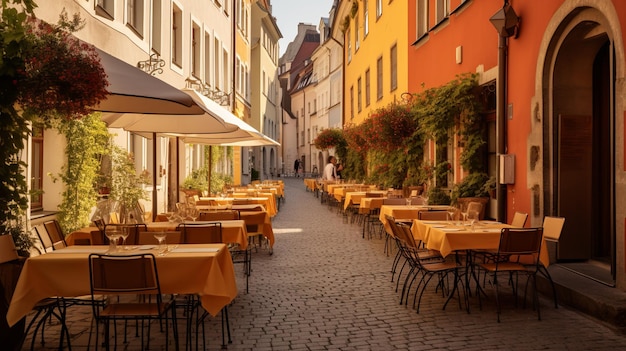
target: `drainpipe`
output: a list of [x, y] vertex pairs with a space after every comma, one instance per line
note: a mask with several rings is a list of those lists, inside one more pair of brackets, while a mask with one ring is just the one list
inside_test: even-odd
[[[500, 170], [503, 166], [500, 161], [500, 155], [506, 154], [506, 107], [507, 101], [506, 97], [507, 75], [507, 38], [499, 34], [498, 55], [497, 97], [496, 124], [496, 169]], [[506, 222], [506, 206], [507, 184], [501, 184], [498, 180], [496, 188], [497, 221]]]
[[[501, 170], [502, 165], [500, 161], [500, 155], [506, 154], [506, 128], [507, 118], [506, 114], [507, 108], [507, 62], [508, 40], [509, 37], [517, 38], [519, 33], [520, 19], [510, 5], [508, 0], [504, 0], [503, 7], [489, 19], [498, 32], [499, 37], [498, 52], [497, 102], [496, 115], [496, 137], [497, 141], [496, 150], [496, 168], [498, 172]], [[506, 203], [507, 191], [506, 184], [501, 184], [498, 180], [496, 188], [497, 212], [497, 221], [506, 222]]]

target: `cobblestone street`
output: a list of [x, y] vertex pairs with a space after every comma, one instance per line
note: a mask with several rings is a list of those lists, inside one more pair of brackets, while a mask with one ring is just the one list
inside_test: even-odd
[[[360, 225], [346, 223], [343, 217], [332, 211], [310, 192], [306, 191], [301, 178], [285, 178], [285, 200], [280, 206], [280, 212], [273, 220], [276, 242], [272, 256], [265, 250], [254, 251], [249, 293], [245, 293], [245, 281], [241, 267], [237, 264], [239, 295], [229, 308], [232, 339], [229, 350], [536, 350], [544, 349], [565, 350], [613, 350], [626, 348], [626, 336], [599, 321], [564, 306], [555, 309], [552, 300], [545, 297], [540, 298], [542, 320], [538, 322], [536, 312], [530, 308], [514, 307], [512, 300], [504, 298], [501, 323], [497, 323], [492, 289], [487, 288], [489, 296], [480, 311], [476, 296], [470, 298], [471, 313], [459, 308], [458, 301], [454, 298], [443, 311], [444, 300], [432, 281], [424, 296], [419, 315], [412, 306], [412, 297], [408, 306], [401, 305], [390, 272], [393, 257], [383, 254], [384, 241], [376, 237], [371, 240], [362, 239]], [[73, 350], [84, 350], [87, 340], [91, 309], [87, 307], [74, 307], [70, 312], [70, 328]], [[220, 324], [218, 317], [207, 322], [208, 349], [220, 349]], [[46, 335], [50, 340], [43, 349], [54, 349], [57, 344], [53, 334], [58, 328], [48, 326]], [[154, 349], [161, 349], [164, 338], [155, 326], [152, 337]], [[130, 335], [126, 350], [138, 350], [135, 336]], [[510, 296], [509, 291], [504, 291], [503, 296]]]

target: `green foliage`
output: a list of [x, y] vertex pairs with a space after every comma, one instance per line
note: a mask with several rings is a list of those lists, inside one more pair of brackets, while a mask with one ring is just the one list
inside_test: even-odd
[[346, 142], [341, 129], [333, 128], [328, 128], [321, 131], [313, 141], [315, 147], [321, 150], [326, 150], [334, 147], [339, 148], [346, 146]]
[[[184, 189], [192, 189], [202, 191], [208, 190], [208, 169], [205, 165], [204, 167], [194, 170], [191, 174], [187, 176], [182, 185]], [[232, 177], [226, 174], [214, 172], [212, 172], [211, 177], [211, 189], [213, 192], [220, 191], [225, 188], [225, 185], [232, 184]]]
[[257, 169], [252, 168], [251, 171], [251, 181], [258, 180], [260, 179], [259, 175], [259, 171], [255, 170]]
[[447, 192], [439, 187], [433, 187], [428, 190], [427, 194], [428, 200], [428, 204], [431, 205], [448, 205], [451, 203], [451, 199]]
[[454, 186], [451, 193], [451, 200], [455, 203], [458, 198], [469, 197], [486, 197], [490, 196], [490, 191], [495, 189], [495, 178], [491, 177], [485, 173], [470, 173], [459, 183]]
[[139, 204], [139, 200], [147, 199], [147, 194], [142, 186], [150, 183], [150, 176], [146, 169], [137, 175], [133, 154], [129, 153], [124, 149], [116, 145], [111, 145], [111, 189], [110, 198], [116, 201], [118, 206], [121, 221], [126, 222], [127, 218], [130, 213], [138, 208]]
[[342, 177], [345, 179], [350, 179], [360, 181], [364, 180], [366, 177], [366, 171], [365, 167], [366, 163], [364, 159], [362, 154], [357, 152], [353, 149], [347, 148], [344, 154], [337, 149], [337, 154], [340, 158], [344, 165], [344, 169], [342, 172]]
[[60, 133], [65, 136], [67, 143], [65, 150], [66, 162], [59, 177], [65, 185], [57, 217], [64, 232], [69, 233], [89, 224], [90, 220], [89, 215], [97, 200], [96, 192], [94, 186], [97, 182], [99, 176], [100, 162], [99, 155], [108, 153], [108, 144], [111, 137], [104, 122], [101, 121], [99, 113], [93, 113], [79, 120], [61, 118], [55, 124]]

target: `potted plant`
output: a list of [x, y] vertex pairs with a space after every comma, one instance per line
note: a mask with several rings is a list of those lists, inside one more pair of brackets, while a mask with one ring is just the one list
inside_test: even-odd
[[490, 197], [491, 191], [495, 189], [495, 178], [491, 177], [485, 173], [470, 173], [459, 183], [455, 184], [451, 193], [451, 199], [452, 203], [459, 206], [462, 211], [464, 212], [470, 202], [478, 202], [483, 205], [480, 218], [484, 218], [484, 213]]
[[434, 187], [429, 189], [427, 193], [428, 203], [430, 205], [449, 205], [451, 201], [450, 202], [450, 197], [442, 188], [438, 187]]

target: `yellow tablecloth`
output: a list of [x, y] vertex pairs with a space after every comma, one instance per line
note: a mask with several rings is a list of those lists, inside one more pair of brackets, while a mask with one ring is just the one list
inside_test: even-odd
[[380, 214], [379, 218], [388, 234], [393, 235], [392, 231], [384, 215], [389, 215], [397, 219], [409, 220], [418, 219], [418, 211], [431, 210], [446, 210], [449, 206], [438, 205], [426, 206], [421, 206], [415, 205], [411, 206], [401, 205], [382, 205], [380, 210]]
[[[446, 221], [422, 221], [415, 219], [412, 224], [411, 230], [415, 238], [423, 241], [427, 248], [439, 251], [444, 257], [455, 251], [462, 250], [497, 250], [499, 245], [501, 228], [512, 227], [507, 224], [488, 222], [480, 222], [476, 224], [474, 232], [471, 231], [471, 227], [463, 225], [458, 226]], [[544, 239], [540, 253], [540, 261], [547, 267], [549, 264], [549, 256]]]
[[305, 178], [304, 180], [304, 184], [309, 191], [314, 192], [317, 187], [317, 183], [316, 179], [312, 178]]
[[212, 201], [218, 202], [218, 205], [233, 205], [233, 201], [237, 198], [239, 200], [243, 200], [249, 204], [262, 204], [272, 218], [274, 216], [277, 214], [277, 206], [274, 194], [267, 194], [266, 196], [252, 197], [248, 197], [247, 194], [242, 193], [242, 197], [228, 197], [224, 198], [212, 197], [203, 197], [196, 203], [199, 205], [213, 205]]
[[[206, 250], [202, 252], [171, 252], [164, 256], [159, 256], [155, 250], [143, 250], [135, 252], [151, 252], [155, 254], [161, 289], [164, 294], [198, 294], [202, 305], [210, 314], [215, 315], [238, 295], [232, 258], [225, 244], [211, 244], [209, 245], [179, 245], [189, 249]], [[108, 246], [73, 246], [27, 259], [21, 273], [7, 313], [8, 324], [12, 326], [29, 313], [38, 301], [54, 296], [73, 297], [90, 294], [88, 255], [92, 252], [104, 253]], [[220, 250], [217, 252], [205, 252], [209, 248]]]
[[380, 209], [383, 203], [384, 199], [385, 198], [368, 198], [364, 197], [360, 199], [359, 209], [359, 213], [364, 214], [368, 214], [371, 210], [376, 209]]
[[[386, 191], [380, 191], [377, 190], [373, 191], [360, 191], [348, 192], [345, 194], [344, 209], [347, 209], [350, 205], [351, 204], [359, 204], [360, 206], [360, 203], [367, 193], [373, 193], [386, 194]], [[382, 198], [378, 198], [381, 199], [381, 205], [382, 203]]]

